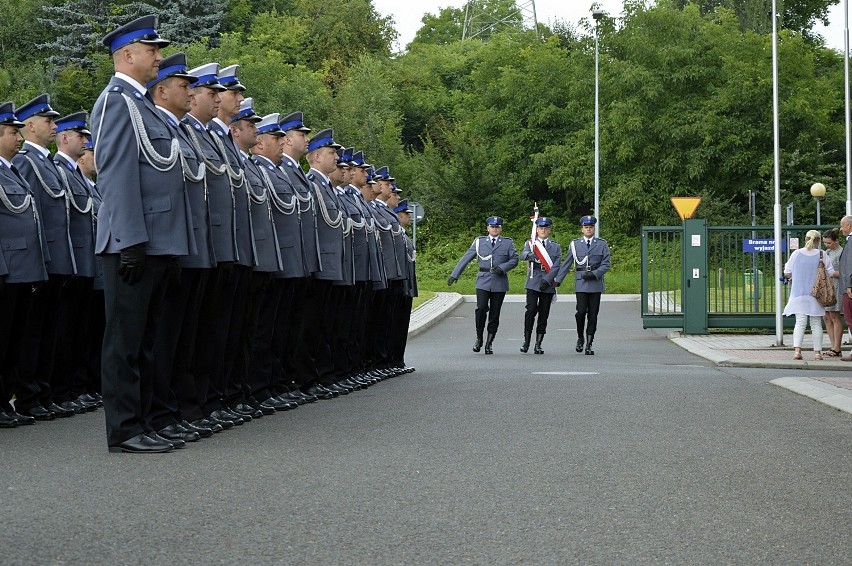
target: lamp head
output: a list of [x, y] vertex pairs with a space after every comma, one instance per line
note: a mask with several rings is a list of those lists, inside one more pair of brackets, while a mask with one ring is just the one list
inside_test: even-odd
[[825, 196], [826, 192], [826, 187], [821, 183], [817, 182], [810, 187], [810, 191], [811, 195], [815, 198], [821, 198]]
[[598, 9], [594, 9], [592, 12], [592, 16], [594, 20], [598, 21], [598, 20], [602, 19], [605, 14], [604, 10]]

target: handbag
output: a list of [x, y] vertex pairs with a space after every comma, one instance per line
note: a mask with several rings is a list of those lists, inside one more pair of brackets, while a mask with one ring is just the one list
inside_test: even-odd
[[820, 260], [818, 265], [816, 278], [810, 294], [816, 299], [818, 303], [824, 307], [829, 307], [836, 304], [837, 299], [833, 283], [829, 279], [826, 273], [825, 266], [823, 262], [823, 252], [820, 250]]

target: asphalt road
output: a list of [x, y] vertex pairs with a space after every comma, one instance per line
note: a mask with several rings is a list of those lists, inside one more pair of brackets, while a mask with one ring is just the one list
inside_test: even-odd
[[107, 454], [102, 412], [0, 432], [0, 563], [5, 564], [450, 564], [850, 564], [852, 557], [852, 417], [769, 384], [779, 371], [715, 367], [668, 342], [663, 331], [642, 331], [638, 303], [603, 303], [595, 357], [574, 354], [573, 303], [556, 303], [542, 356], [519, 354], [523, 304], [507, 302], [494, 356], [471, 353], [473, 304], [462, 304], [449, 318], [410, 342], [408, 360], [418, 371], [354, 394], [261, 419], [170, 454], [150, 456]]

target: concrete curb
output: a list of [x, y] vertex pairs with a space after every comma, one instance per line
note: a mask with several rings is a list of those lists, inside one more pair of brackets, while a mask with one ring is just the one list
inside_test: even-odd
[[435, 297], [423, 303], [416, 309], [412, 313], [409, 325], [408, 333], [408, 337], [412, 338], [427, 330], [439, 322], [444, 318], [457, 306], [463, 302], [463, 296], [457, 293], [447, 292], [438, 292]]
[[852, 391], [837, 387], [829, 384], [803, 377], [785, 377], [775, 379], [770, 381], [771, 384], [787, 389], [798, 394], [812, 399], [847, 413], [852, 414]]
[[[727, 352], [722, 352], [709, 347], [700, 341], [681, 335], [680, 331], [671, 331], [668, 336], [671, 341], [680, 347], [721, 367], [782, 369], [801, 370], [838, 371], [848, 372], [852, 368], [852, 364], [844, 363], [833, 360], [814, 361], [810, 360], [793, 361], [769, 360], [758, 360], [742, 358]], [[792, 351], [792, 347], [781, 347], [777, 350]]]

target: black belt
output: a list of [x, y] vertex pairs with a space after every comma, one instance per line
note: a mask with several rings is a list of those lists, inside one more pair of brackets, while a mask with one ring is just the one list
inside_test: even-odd
[[479, 270], [481, 272], [490, 272], [491, 270], [491, 268], [486, 268], [480, 267]]

